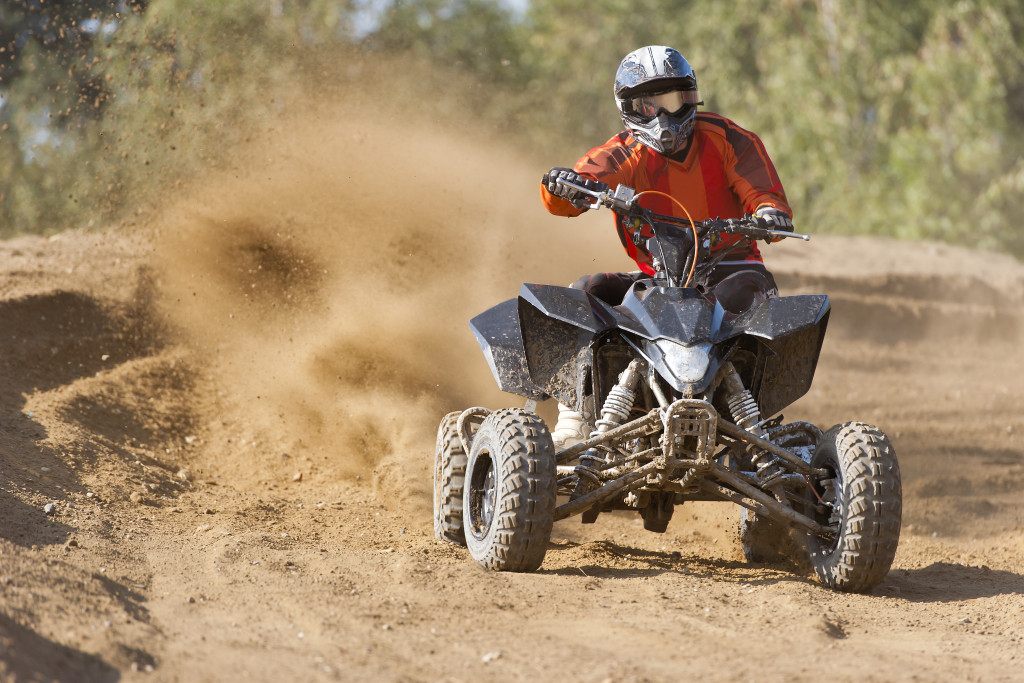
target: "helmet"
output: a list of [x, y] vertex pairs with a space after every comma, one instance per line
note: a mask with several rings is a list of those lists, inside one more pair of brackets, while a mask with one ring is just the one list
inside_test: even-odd
[[615, 100], [624, 124], [639, 142], [662, 154], [670, 155], [686, 147], [692, 135], [695, 123], [697, 105], [702, 104], [694, 71], [678, 51], [666, 46], [648, 46], [632, 52], [625, 57], [617, 70], [614, 86]]

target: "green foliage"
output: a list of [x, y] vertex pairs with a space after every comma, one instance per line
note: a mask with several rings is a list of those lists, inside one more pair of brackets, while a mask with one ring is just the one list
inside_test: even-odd
[[[495, 0], [285, 0], [252, 1], [156, 0], [130, 3], [89, 0], [39, 3], [21, 0], [0, 7], [0, 232], [45, 231], [117, 218], [157, 194], [168, 178], [187, 179], [210, 167], [229, 163], [221, 150], [243, 145], [255, 126], [269, 121], [282, 106], [303, 100], [301, 93], [335, 84], [351, 98], [368, 98], [379, 85], [402, 91], [415, 115], [479, 126], [535, 150], [539, 168], [566, 164], [621, 129], [610, 93], [614, 72], [623, 55], [644, 44], [664, 44], [678, 47], [696, 69], [706, 106], [759, 133], [777, 165], [803, 230], [942, 239], [1024, 254], [1024, 235], [1014, 220], [1024, 196], [1024, 0], [910, 0], [898, 4], [869, 0], [748, 0], [737, 4], [702, 0], [590, 0], [584, 13], [575, 0], [534, 1], [522, 17]], [[378, 7], [378, 25], [363, 36], [354, 34], [355, 16]], [[116, 31], [71, 31], [94, 16]]]
[[[54, 0], [48, 3], [25, 0], [13, 0], [0, 7], [0, 189], [0, 234], [8, 234], [57, 220], [76, 209], [74, 199], [63, 191], [70, 171], [60, 158], [76, 148], [80, 132], [100, 119], [108, 98], [101, 75], [92, 61], [99, 28], [121, 11], [127, 12], [142, 5], [94, 0]], [[95, 30], [84, 30], [83, 24], [91, 20], [95, 22]]]
[[[0, 111], [0, 171], [0, 236], [21, 232], [52, 232], [71, 227], [102, 225], [157, 204], [175, 181], [187, 181], [214, 166], [227, 164], [231, 150], [244, 143], [256, 125], [281, 106], [276, 98], [296, 90], [304, 52], [334, 41], [344, 16], [345, 6], [326, 0], [256, 3], [239, 0], [155, 0], [125, 12], [122, 3], [94, 2], [107, 8], [108, 31], [99, 31], [88, 40], [55, 50], [46, 40], [30, 41], [18, 53], [17, 77], [0, 92], [5, 101]], [[68, 89], [68, 75], [94, 86]], [[66, 25], [80, 25], [81, 16]]]

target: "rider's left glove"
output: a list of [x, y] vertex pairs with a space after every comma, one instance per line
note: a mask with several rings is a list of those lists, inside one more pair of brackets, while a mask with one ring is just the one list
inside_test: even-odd
[[[753, 216], [758, 219], [762, 227], [771, 230], [775, 230], [793, 232], [793, 224], [790, 215], [779, 209], [769, 205], [762, 205], [754, 212]], [[775, 240], [769, 239], [768, 242], [777, 241], [781, 238]]]
[[576, 189], [565, 184], [566, 182], [582, 186], [588, 186], [588, 180], [571, 169], [561, 167], [554, 167], [542, 177], [542, 182], [550, 193], [556, 196], [564, 198], [571, 202], [578, 208], [589, 208], [589, 204], [586, 200], [587, 195]]

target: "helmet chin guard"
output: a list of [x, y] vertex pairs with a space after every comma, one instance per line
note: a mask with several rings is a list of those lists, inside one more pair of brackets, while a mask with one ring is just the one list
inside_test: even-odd
[[[632, 52], [623, 59], [616, 74], [614, 88], [615, 101], [625, 126], [639, 142], [661, 154], [670, 155], [683, 149], [688, 145], [695, 126], [696, 106], [701, 104], [695, 74], [692, 68], [679, 52], [672, 48], [663, 46], [648, 46]], [[681, 106], [674, 112], [657, 106], [659, 101], [681, 102]], [[662, 98], [657, 96], [680, 90], [682, 97]]]
[[673, 116], [663, 113], [648, 122], [634, 122], [623, 116], [624, 123], [636, 140], [655, 151], [665, 155], [670, 155], [685, 148], [691, 137], [695, 126], [696, 108], [691, 106], [687, 114], [680, 116]]

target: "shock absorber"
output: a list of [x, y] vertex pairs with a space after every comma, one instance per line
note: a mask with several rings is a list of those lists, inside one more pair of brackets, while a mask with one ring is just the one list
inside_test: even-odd
[[[590, 438], [596, 437], [618, 426], [628, 419], [636, 398], [636, 388], [642, 376], [643, 361], [633, 360], [619, 376], [618, 382], [609, 392], [602, 407], [600, 417], [595, 423], [596, 428]], [[573, 500], [597, 488], [600, 484], [599, 472], [606, 459], [607, 446], [596, 446], [589, 449], [580, 457], [580, 461], [574, 470], [577, 477], [577, 484], [569, 498]]]
[[[725, 391], [727, 405], [735, 423], [741, 428], [758, 436], [764, 436], [759, 424], [761, 420], [759, 408], [751, 392], [746, 388], [731, 362], [726, 362], [723, 366], [723, 376], [721, 386]], [[750, 445], [747, 449], [762, 485], [770, 486], [772, 481], [783, 473], [776, 464], [776, 459], [763, 449]]]

